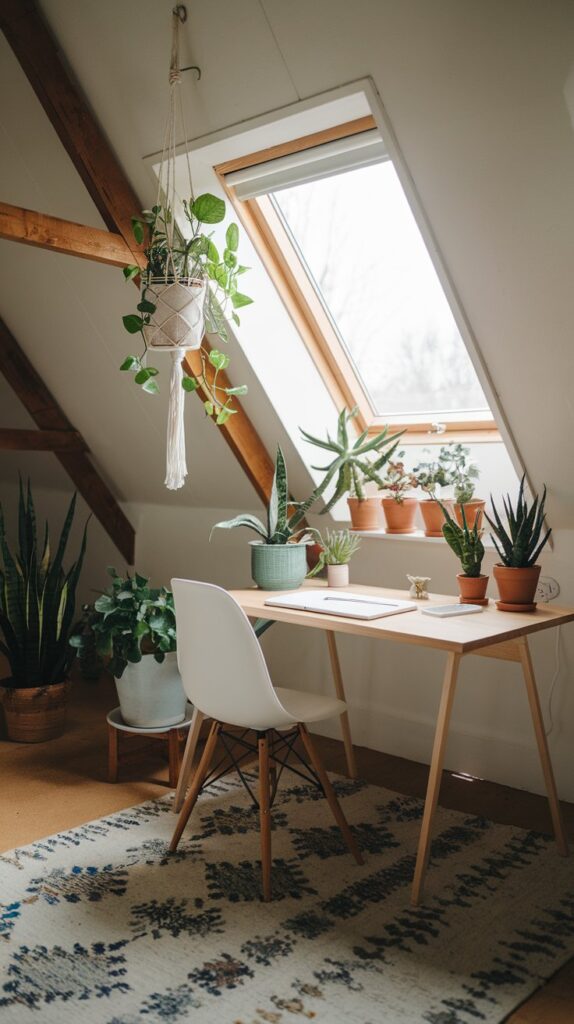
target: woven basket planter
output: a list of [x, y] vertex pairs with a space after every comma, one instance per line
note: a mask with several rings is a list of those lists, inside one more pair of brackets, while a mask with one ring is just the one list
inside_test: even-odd
[[206, 281], [202, 279], [182, 279], [166, 283], [165, 278], [151, 278], [144, 290], [145, 299], [156, 305], [156, 310], [151, 319], [151, 323], [143, 329], [146, 344], [153, 350], [171, 351], [196, 349], [200, 347], [204, 333], [204, 306], [206, 294]]
[[5, 721], [7, 738], [16, 742], [33, 743], [42, 742], [56, 738], [64, 732], [70, 685], [67, 681], [43, 687], [17, 688], [5, 687], [0, 692]]
[[250, 545], [251, 549], [251, 567], [253, 581], [263, 590], [291, 590], [300, 587], [307, 573], [307, 545], [303, 543], [299, 544], [292, 543], [284, 544], [266, 544], [261, 541], [251, 541]]

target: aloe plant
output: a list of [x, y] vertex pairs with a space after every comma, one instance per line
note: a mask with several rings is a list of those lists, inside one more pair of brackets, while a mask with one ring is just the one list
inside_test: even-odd
[[66, 678], [74, 653], [68, 642], [73, 620], [76, 590], [86, 549], [87, 525], [84, 530], [78, 556], [67, 572], [62, 566], [76, 507], [76, 493], [71, 500], [55, 553], [52, 558], [47, 522], [41, 549], [38, 545], [35, 509], [29, 480], [25, 491], [20, 480], [18, 515], [18, 550], [13, 554], [6, 539], [4, 513], [0, 505], [0, 550], [2, 565], [0, 573], [0, 649], [9, 661], [11, 677], [2, 684], [12, 688], [30, 688], [60, 683]]
[[311, 531], [316, 540], [322, 547], [317, 564], [308, 574], [308, 578], [315, 576], [327, 565], [347, 565], [360, 546], [360, 538], [353, 534], [347, 529], [337, 531], [325, 531], [324, 536], [315, 530]]
[[463, 573], [467, 577], [476, 578], [481, 576], [481, 567], [485, 552], [484, 546], [481, 539], [481, 532], [477, 529], [478, 517], [476, 517], [472, 530], [468, 526], [464, 505], [461, 506], [462, 519], [463, 523], [462, 527], [453, 519], [448, 510], [440, 501], [439, 503], [446, 520], [442, 527], [442, 531], [446, 541], [460, 561]]
[[327, 434], [326, 441], [316, 437], [301, 429], [302, 435], [306, 441], [335, 455], [333, 461], [324, 467], [314, 467], [326, 475], [309, 500], [310, 504], [323, 494], [330, 482], [336, 477], [335, 489], [333, 495], [319, 514], [328, 513], [346, 493], [352, 492], [360, 500], [365, 500], [364, 481], [374, 482], [380, 489], [384, 485], [379, 473], [392, 457], [404, 431], [389, 436], [387, 427], [374, 437], [369, 438], [367, 429], [351, 442], [347, 425], [357, 415], [358, 407], [349, 412], [345, 409], [339, 414], [337, 424], [337, 437], [335, 441]]
[[521, 480], [517, 502], [515, 511], [508, 493], [503, 500], [504, 509], [507, 517], [508, 528], [505, 528], [491, 496], [493, 519], [486, 515], [487, 520], [493, 531], [492, 539], [503, 565], [513, 568], [524, 568], [534, 566], [552, 531], [549, 527], [540, 540], [544, 526], [546, 491], [546, 485], [543, 489], [542, 498], [536, 496], [530, 508], [524, 496], [525, 476]]

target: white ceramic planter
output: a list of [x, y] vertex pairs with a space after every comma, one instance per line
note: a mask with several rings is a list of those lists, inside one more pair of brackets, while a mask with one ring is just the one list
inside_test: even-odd
[[349, 564], [335, 564], [333, 565], [327, 565], [327, 581], [329, 587], [346, 587], [349, 583]]
[[151, 322], [143, 331], [147, 345], [154, 350], [160, 349], [167, 351], [196, 349], [200, 347], [204, 333], [204, 305], [206, 294], [206, 281], [197, 279], [183, 280], [166, 284], [163, 279], [154, 278], [145, 288], [145, 298], [156, 305], [156, 310], [151, 318]]
[[186, 709], [186, 699], [177, 665], [177, 654], [173, 652], [166, 655], [163, 663], [158, 663], [151, 654], [144, 655], [139, 663], [128, 664], [121, 678], [115, 680], [123, 720], [126, 724], [141, 728], [149, 728], [170, 727], [184, 720]]

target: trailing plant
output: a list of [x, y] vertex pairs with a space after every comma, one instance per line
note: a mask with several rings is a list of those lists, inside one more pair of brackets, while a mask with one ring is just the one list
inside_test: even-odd
[[517, 503], [514, 510], [509, 494], [502, 500], [507, 519], [507, 527], [504, 526], [491, 496], [493, 519], [486, 515], [487, 520], [493, 531], [492, 539], [503, 565], [513, 568], [525, 568], [534, 566], [552, 531], [549, 527], [540, 540], [544, 528], [546, 489], [545, 484], [540, 500], [537, 494], [530, 508], [524, 496], [525, 476], [521, 479]]
[[176, 627], [173, 594], [165, 588], [149, 588], [148, 578], [137, 573], [121, 577], [113, 567], [108, 567], [108, 572], [112, 579], [111, 585], [93, 603], [83, 606], [83, 621], [77, 626], [69, 642], [78, 653], [81, 662], [88, 660], [92, 674], [95, 670], [93, 651], [98, 657], [100, 671], [108, 660], [109, 669], [116, 678], [121, 678], [127, 664], [140, 662], [144, 654], [152, 654], [157, 662], [162, 663], [166, 654], [176, 650]]
[[[156, 308], [150, 288], [154, 280], [167, 284], [176, 280], [184, 284], [208, 280], [204, 309], [206, 331], [227, 341], [226, 317], [230, 307], [231, 319], [239, 326], [238, 310], [252, 302], [251, 298], [238, 289], [239, 277], [250, 268], [240, 264], [237, 253], [239, 242], [239, 228], [233, 221], [228, 225], [221, 255], [213, 240], [212, 234], [204, 231], [204, 225], [214, 225], [223, 221], [226, 213], [226, 201], [207, 192], [189, 200], [183, 200], [186, 236], [181, 233], [176, 224], [172, 207], [158, 205], [142, 212], [142, 218], [132, 218], [134, 237], [139, 246], [146, 243], [144, 253], [148, 264], [144, 270], [135, 265], [124, 267], [125, 280], [142, 279], [141, 295], [136, 312], [123, 317], [124, 328], [131, 335], [140, 335], [143, 348], [139, 355], [128, 355], [119, 369], [134, 373], [135, 382], [150, 394], [159, 392], [157, 367], [146, 364], [147, 345], [144, 329], [152, 324]], [[224, 423], [235, 411], [232, 406], [233, 396], [247, 393], [246, 385], [229, 388], [218, 384], [218, 374], [229, 366], [229, 357], [218, 349], [209, 349], [203, 346], [199, 350], [202, 371], [196, 376], [183, 375], [182, 385], [185, 391], [203, 390], [206, 395], [204, 407], [207, 414], [215, 417], [218, 424]]]
[[[428, 459], [417, 464], [413, 469], [413, 474], [416, 478], [418, 486], [432, 499], [436, 501], [436, 496], [437, 488], [446, 487], [452, 483], [451, 475], [440, 456], [436, 459]], [[430, 450], [425, 448], [423, 452], [430, 455]]]
[[395, 502], [399, 503], [403, 503], [408, 491], [417, 487], [418, 481], [414, 473], [406, 470], [403, 462], [401, 461], [404, 456], [404, 451], [399, 453], [399, 461], [390, 461], [388, 465], [386, 476], [379, 482], [380, 489], [384, 489]]
[[294, 541], [298, 536], [300, 542], [308, 531], [306, 527], [300, 527], [306, 513], [315, 499], [315, 491], [306, 502], [290, 502], [289, 497], [287, 473], [284, 455], [278, 444], [271, 495], [267, 512], [267, 520], [265, 524], [257, 517], [246, 513], [229, 520], [217, 523], [213, 526], [210, 537], [216, 528], [230, 529], [242, 526], [252, 530], [262, 538], [265, 544], [274, 545], [283, 545]]
[[439, 502], [445, 517], [445, 522], [441, 528], [446, 541], [460, 561], [463, 575], [474, 578], [481, 576], [481, 567], [485, 552], [484, 546], [481, 539], [481, 532], [477, 528], [478, 517], [470, 530], [468, 526], [464, 504], [461, 509], [462, 517], [462, 527], [453, 519], [448, 510], [443, 504]]
[[443, 468], [448, 478], [448, 482], [454, 484], [454, 496], [457, 503], [462, 505], [471, 501], [474, 494], [476, 482], [480, 475], [478, 466], [469, 458], [470, 448], [459, 443], [452, 442], [441, 448], [438, 459], [439, 463]]
[[78, 556], [67, 571], [62, 567], [76, 506], [76, 494], [72, 496], [55, 552], [52, 556], [47, 522], [40, 548], [38, 544], [35, 508], [29, 480], [25, 491], [20, 479], [18, 513], [18, 548], [13, 554], [6, 540], [3, 509], [0, 505], [0, 546], [1, 560], [0, 583], [0, 649], [9, 661], [11, 677], [2, 684], [12, 688], [30, 688], [58, 684], [66, 679], [73, 656], [68, 641], [73, 621], [76, 591], [86, 549], [87, 525], [84, 530]]
[[306, 441], [334, 455], [333, 461], [324, 467], [312, 467], [325, 473], [323, 480], [313, 493], [311, 503], [323, 494], [330, 482], [336, 477], [334, 493], [319, 514], [325, 514], [347, 493], [351, 493], [361, 501], [365, 499], [364, 485], [367, 481], [375, 483], [378, 487], [382, 486], [380, 472], [393, 455], [404, 430], [389, 436], [387, 427], [374, 437], [369, 438], [367, 429], [352, 441], [349, 437], [348, 423], [358, 414], [358, 407], [349, 412], [344, 408], [338, 416], [336, 441], [329, 436], [324, 440], [313, 436], [300, 428], [302, 435]]
[[348, 529], [337, 531], [326, 530], [323, 536], [319, 531], [313, 530], [311, 531], [316, 540], [322, 547], [317, 564], [308, 574], [308, 578], [315, 576], [327, 565], [347, 565], [360, 546], [360, 538], [350, 533]]

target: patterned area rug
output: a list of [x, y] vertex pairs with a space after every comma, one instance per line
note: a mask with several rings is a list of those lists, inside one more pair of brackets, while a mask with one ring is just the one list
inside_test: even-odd
[[571, 860], [560, 858], [548, 836], [495, 825], [485, 819], [439, 810], [425, 905], [415, 909], [408, 903], [422, 803], [363, 783], [337, 779], [336, 789], [365, 853], [365, 866], [358, 867], [346, 850], [324, 800], [310, 785], [291, 785], [280, 790], [274, 809], [274, 903], [260, 901], [258, 821], [238, 780], [224, 781], [201, 797], [176, 855], [165, 853], [175, 820], [168, 798], [150, 802], [0, 856], [0, 1020], [14, 1024], [77, 1021], [105, 1024], [162, 1024], [189, 1020], [198, 1024], [292, 1024], [311, 1020], [325, 1024], [471, 1024], [500, 1022], [574, 952], [574, 868]]

